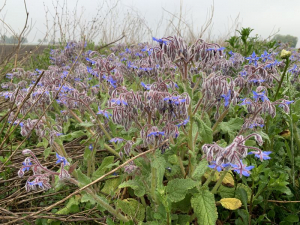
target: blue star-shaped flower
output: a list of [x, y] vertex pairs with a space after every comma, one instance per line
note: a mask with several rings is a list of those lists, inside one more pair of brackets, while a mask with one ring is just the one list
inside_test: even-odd
[[187, 119], [180, 123], [176, 125], [179, 129], [180, 126], [185, 126], [189, 121], [189, 116]]
[[112, 138], [110, 141], [110, 142], [119, 143], [123, 142], [124, 139], [122, 138], [114, 137], [116, 138]]
[[265, 52], [261, 55], [260, 59], [261, 58], [263, 62], [264, 62], [269, 59], [270, 60], [272, 60], [271, 55], [272, 54], [268, 54], [267, 51], [263, 51]]
[[270, 159], [269, 155], [273, 152], [270, 151], [251, 151], [253, 152], [249, 152], [248, 155], [250, 155], [254, 154], [257, 159], [258, 157], [261, 161]]
[[253, 62], [255, 66], [257, 66], [257, 62], [260, 57], [256, 56], [255, 51], [253, 51], [252, 55], [248, 57], [245, 58], [248, 60], [249, 60], [249, 64], [251, 64]]
[[66, 160], [67, 159], [61, 156], [57, 153], [56, 152], [56, 157], [58, 160], [57, 159], [56, 164], [61, 163], [65, 164], [64, 165], [64, 166], [69, 165], [68, 161]]
[[253, 166], [247, 166], [242, 163], [242, 159], [240, 162], [240, 164], [236, 165], [235, 164], [231, 164], [231, 167], [232, 165], [234, 171], [240, 175], [241, 178], [243, 174], [243, 176], [248, 176], [246, 177], [250, 176], [251, 172], [249, 171], [255, 167]]
[[110, 118], [108, 117], [113, 115], [104, 110], [101, 110], [98, 106], [98, 112], [95, 114], [99, 114], [103, 115], [108, 119]]
[[147, 135], [148, 137], [153, 136], [154, 136], [158, 137], [159, 135], [163, 135], [166, 133], [162, 131], [157, 131], [155, 132], [151, 132]]
[[166, 44], [168, 42], [162, 39], [158, 39], [154, 37], [152, 37], [152, 40], [157, 42], [161, 44], [164, 44], [162, 43]]
[[230, 164], [226, 164], [218, 165], [217, 166], [216, 161], [211, 161], [211, 165], [209, 165], [207, 166], [218, 171], [219, 172], [220, 172], [226, 167], [230, 166]]
[[229, 106], [231, 98], [231, 92], [230, 89], [226, 95], [224, 94], [221, 95], [221, 97], [223, 97], [225, 102], [224, 105], [225, 107]]
[[258, 99], [262, 100], [263, 103], [265, 100], [269, 100], [265, 94], [265, 91], [261, 92], [263, 93], [258, 93], [254, 91], [252, 91], [253, 93], [253, 97], [255, 100], [256, 101], [260, 100]]
[[147, 90], [150, 90], [151, 86], [151, 84], [146, 84], [142, 82], [141, 81], [141, 85]]

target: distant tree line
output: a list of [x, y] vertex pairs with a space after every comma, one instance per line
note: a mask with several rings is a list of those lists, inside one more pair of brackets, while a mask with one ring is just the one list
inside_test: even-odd
[[297, 37], [289, 35], [282, 35], [278, 34], [274, 36], [273, 40], [277, 40], [276, 41], [284, 43], [288, 43], [290, 47], [296, 47], [298, 39]]
[[[0, 38], [0, 44], [17, 44], [19, 40], [18, 41], [18, 37], [14, 36], [13, 35], [9, 37], [5, 35], [1, 35]], [[28, 41], [26, 37], [22, 37], [21, 39], [21, 43], [28, 43]]]

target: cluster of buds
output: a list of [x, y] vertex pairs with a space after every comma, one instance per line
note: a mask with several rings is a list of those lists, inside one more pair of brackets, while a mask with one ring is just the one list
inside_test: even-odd
[[86, 43], [82, 42], [78, 42], [73, 41], [69, 42], [68, 42], [66, 46], [63, 50], [57, 49], [52, 49], [50, 53], [51, 56], [50, 57], [51, 63], [58, 66], [64, 66], [75, 61], [80, 51], [86, 47]]
[[[262, 137], [258, 134], [254, 133], [244, 137], [241, 135], [237, 136], [230, 145], [226, 147], [222, 147], [215, 143], [211, 144], [207, 144], [203, 145], [202, 149], [205, 157], [210, 164], [209, 167], [214, 169], [219, 172], [225, 169], [229, 169], [233, 170], [242, 176], [242, 175], [246, 176], [250, 176], [250, 170], [255, 167], [251, 166], [245, 166], [242, 161], [248, 154], [253, 154], [262, 161], [266, 159], [271, 159], [268, 155], [272, 152], [265, 152], [256, 147], [250, 146], [246, 146], [245, 143], [249, 138], [254, 137], [258, 144], [261, 146], [263, 143]], [[251, 152], [248, 152], [248, 148], [252, 150]]]
[[266, 94], [267, 92], [265, 87], [261, 86], [259, 86], [256, 90], [257, 91], [253, 91], [253, 100], [249, 98], [244, 98], [240, 104], [241, 105], [245, 105], [247, 109], [248, 113], [250, 113], [250, 118], [246, 119], [246, 120], [243, 126], [243, 129], [249, 128], [253, 128], [258, 126], [262, 127], [264, 126], [264, 122], [261, 115], [266, 113], [270, 115], [274, 118], [276, 115], [276, 109], [275, 105], [277, 105], [283, 109], [285, 113], [289, 113], [289, 105], [294, 102], [283, 99], [272, 102], [269, 100]]
[[[28, 192], [32, 190], [38, 190], [38, 188], [43, 190], [47, 190], [51, 188], [52, 187], [55, 180], [55, 176], [58, 176], [60, 181], [67, 180], [70, 178], [69, 170], [68, 172], [65, 168], [65, 166], [69, 165], [68, 161], [63, 157], [57, 154], [56, 153], [57, 160], [56, 164], [61, 164], [60, 173], [52, 171], [41, 165], [41, 164], [32, 151], [28, 149], [26, 149], [21, 152], [25, 155], [30, 155], [30, 157], [27, 157], [22, 164], [22, 166], [18, 172], [18, 175], [20, 178], [24, 176], [25, 172], [30, 170], [31, 169], [33, 173], [33, 175], [29, 176], [26, 182], [25, 187], [26, 191]], [[52, 181], [52, 185], [51, 186], [50, 181]]]
[[[214, 73], [212, 73], [204, 80], [202, 85], [203, 99], [203, 103], [204, 107], [202, 107], [206, 110], [210, 110], [212, 107], [216, 106], [216, 111], [215, 116], [216, 120], [219, 116], [219, 109], [221, 105], [221, 100], [224, 99], [224, 106], [228, 108], [231, 103], [234, 105], [238, 103], [239, 95], [239, 93], [234, 90], [235, 86], [234, 83], [231, 78], [229, 78], [225, 76]], [[230, 82], [227, 81], [227, 79], [230, 79]]]

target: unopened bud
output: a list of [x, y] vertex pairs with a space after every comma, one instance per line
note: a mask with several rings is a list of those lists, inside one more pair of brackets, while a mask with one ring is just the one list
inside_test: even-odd
[[291, 51], [286, 51], [284, 48], [281, 52], [280, 58], [281, 57], [283, 59], [288, 59], [291, 55]]

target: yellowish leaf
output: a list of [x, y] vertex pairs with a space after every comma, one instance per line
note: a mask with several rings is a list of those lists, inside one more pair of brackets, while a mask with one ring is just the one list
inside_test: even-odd
[[235, 210], [241, 207], [242, 205], [241, 201], [239, 199], [235, 198], [224, 198], [220, 200], [221, 205], [225, 208], [231, 210]]
[[234, 180], [232, 174], [232, 172], [231, 171], [227, 172], [227, 173], [224, 178], [222, 182], [224, 184], [227, 186], [234, 187]]

